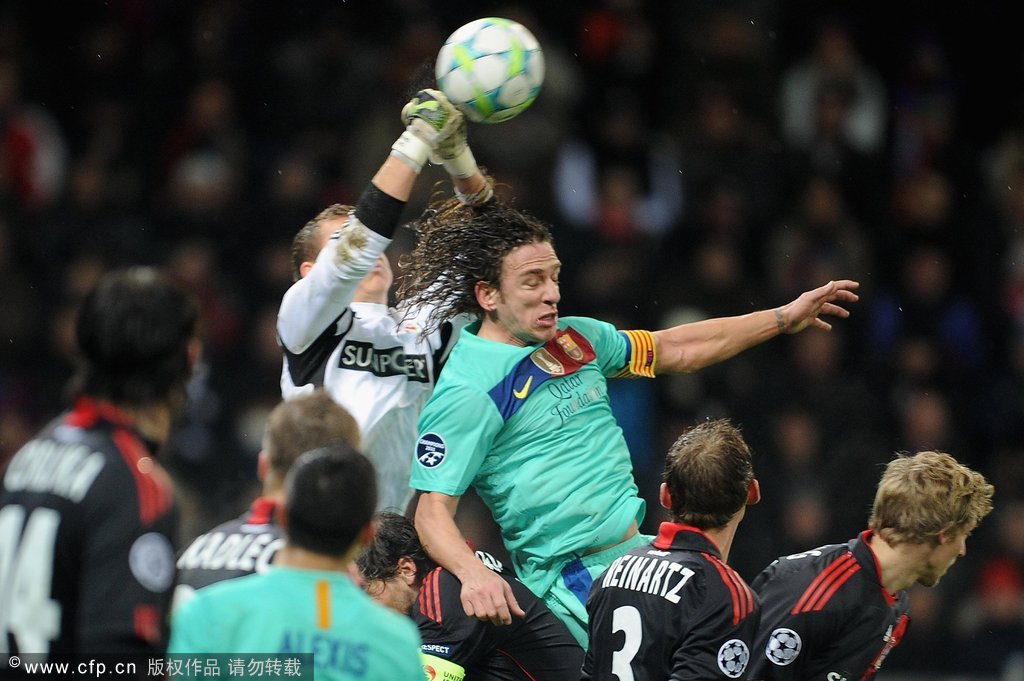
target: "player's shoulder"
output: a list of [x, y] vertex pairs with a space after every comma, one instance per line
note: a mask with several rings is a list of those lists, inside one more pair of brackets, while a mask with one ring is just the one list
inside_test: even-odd
[[839, 558], [850, 555], [850, 550], [847, 543], [837, 543], [824, 545], [803, 551], [778, 557], [758, 574], [754, 581], [756, 585], [769, 581], [792, 579], [815, 574], [826, 568]]
[[559, 318], [559, 328], [565, 330], [572, 329], [586, 336], [596, 336], [601, 334], [602, 332], [615, 331], [615, 326], [609, 323], [595, 318], [582, 316], [567, 316]]

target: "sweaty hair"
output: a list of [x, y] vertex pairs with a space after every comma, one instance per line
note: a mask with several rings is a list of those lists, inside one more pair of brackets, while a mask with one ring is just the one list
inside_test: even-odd
[[322, 238], [321, 229], [323, 223], [328, 220], [339, 218], [346, 218], [354, 210], [353, 206], [342, 204], [333, 204], [323, 210], [301, 228], [293, 239], [291, 250], [291, 260], [293, 280], [297, 282], [301, 277], [300, 269], [303, 262], [315, 262], [320, 251]]
[[901, 453], [887, 465], [878, 485], [869, 524], [870, 528], [892, 546], [903, 544], [937, 544], [939, 533], [946, 532], [955, 535], [971, 532], [992, 509], [993, 486], [979, 473], [958, 462], [948, 453], [937, 451], [923, 451], [913, 455]]
[[335, 440], [343, 440], [355, 447], [360, 447], [360, 431], [355, 419], [348, 411], [333, 400], [323, 388], [317, 388], [312, 393], [279, 403], [269, 414], [265, 428], [264, 447], [271, 469], [281, 481], [299, 456], [305, 452]]
[[376, 515], [376, 529], [372, 542], [361, 552], [356, 561], [363, 578], [367, 581], [387, 581], [397, 576], [398, 560], [404, 556], [409, 558], [416, 564], [416, 578], [421, 581], [436, 565], [428, 556], [421, 543], [412, 521], [397, 513], [384, 511]]
[[436, 200], [413, 226], [419, 237], [415, 249], [401, 258], [399, 264], [403, 271], [397, 294], [400, 304], [412, 307], [423, 306], [433, 309], [423, 331], [428, 334], [446, 320], [463, 313], [483, 316], [483, 311], [476, 300], [475, 285], [481, 281], [498, 288], [504, 259], [515, 248], [532, 243], [552, 243], [552, 236], [546, 224], [527, 213], [504, 205], [495, 198], [479, 207], [463, 206], [456, 198]]
[[723, 527], [746, 503], [750, 484], [754, 477], [751, 450], [738, 429], [724, 418], [700, 423], [683, 432], [669, 450], [666, 459], [663, 477], [672, 498], [671, 513], [675, 521], [701, 529], [712, 529]]
[[185, 385], [190, 377], [189, 342], [198, 335], [199, 307], [194, 298], [173, 284], [155, 269], [146, 266], [108, 272], [84, 299], [78, 313], [76, 329], [78, 352], [78, 369], [72, 383], [74, 393], [106, 399], [121, 406], [138, 407], [168, 402], [176, 408], [185, 403]]
[[296, 461], [285, 481], [286, 534], [289, 544], [323, 555], [340, 557], [350, 549], [361, 531], [371, 520], [377, 500], [375, 473], [372, 463], [349, 443], [342, 441], [335, 441], [305, 453]]

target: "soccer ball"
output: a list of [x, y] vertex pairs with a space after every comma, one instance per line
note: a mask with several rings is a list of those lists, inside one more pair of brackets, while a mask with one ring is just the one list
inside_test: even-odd
[[537, 97], [544, 78], [544, 57], [538, 41], [524, 26], [509, 19], [490, 17], [475, 20], [464, 25], [451, 34], [440, 50], [435, 65], [435, 74], [438, 87], [469, 121], [481, 123], [495, 123], [509, 120], [527, 108]]

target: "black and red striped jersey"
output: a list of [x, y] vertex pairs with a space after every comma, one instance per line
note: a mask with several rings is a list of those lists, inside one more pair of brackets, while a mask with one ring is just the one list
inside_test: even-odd
[[907, 592], [890, 593], [882, 586], [880, 569], [870, 544], [871, 531], [866, 531], [846, 543], [823, 546], [812, 550], [779, 558], [761, 572], [751, 583], [764, 605], [756, 643], [750, 679], [774, 680], [859, 681], [872, 678], [888, 654], [901, 640], [909, 623]]
[[525, 613], [525, 617], [514, 617], [510, 625], [498, 626], [467, 615], [461, 602], [461, 584], [455, 576], [443, 568], [435, 568], [425, 577], [412, 613], [422, 638], [422, 650], [425, 655], [443, 659], [465, 670], [465, 681], [578, 681], [584, 651], [564, 624], [550, 610], [547, 606], [524, 585], [505, 571], [499, 561], [489, 554], [477, 550], [477, 556], [490, 568], [501, 575], [510, 585], [515, 597]]
[[180, 554], [177, 561], [178, 578], [173, 607], [177, 608], [198, 589], [223, 580], [265, 571], [284, 542], [284, 532], [275, 519], [277, 504], [273, 498], [259, 496], [248, 511], [240, 517], [221, 524], [195, 538]]
[[587, 603], [590, 645], [585, 658], [582, 679], [608, 680], [628, 678], [643, 681], [674, 679], [744, 679], [760, 614], [758, 599], [737, 572], [724, 563], [715, 543], [699, 529], [674, 523], [662, 523], [657, 537], [649, 546], [639, 547], [622, 556], [594, 581]]
[[161, 654], [166, 648], [167, 618], [175, 576], [174, 547], [177, 513], [171, 480], [125, 415], [107, 405], [83, 398], [18, 451], [5, 469], [0, 494], [0, 652], [5, 661], [8, 653], [57, 655], [89, 653], [132, 654]]

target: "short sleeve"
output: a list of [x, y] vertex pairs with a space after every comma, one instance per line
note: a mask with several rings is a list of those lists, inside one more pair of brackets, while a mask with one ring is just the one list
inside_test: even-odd
[[460, 385], [440, 387], [433, 395], [420, 415], [415, 455], [410, 478], [410, 486], [418, 490], [460, 496], [467, 490], [482, 465], [503, 422], [492, 400], [486, 395]]
[[580, 317], [569, 317], [564, 320], [568, 326], [583, 334], [593, 347], [603, 374], [608, 377], [654, 377], [655, 356], [654, 340], [652, 332], [641, 330], [631, 330], [621, 331], [609, 323], [590, 318]]

